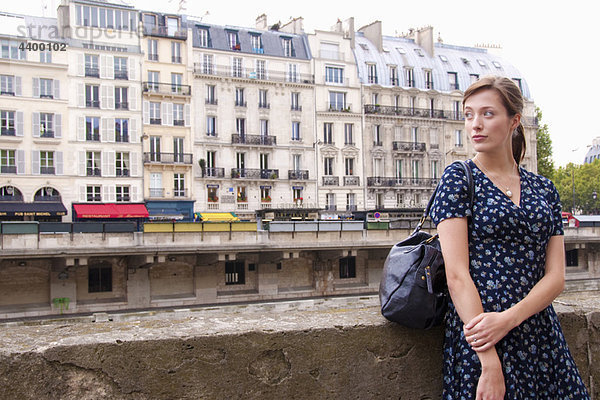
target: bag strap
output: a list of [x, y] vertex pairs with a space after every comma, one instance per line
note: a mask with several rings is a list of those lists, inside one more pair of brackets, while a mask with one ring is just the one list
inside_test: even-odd
[[[474, 185], [471, 168], [466, 161], [458, 160], [452, 163], [459, 165], [463, 170], [467, 179], [468, 190], [469, 196], [469, 208], [472, 210], [474, 202]], [[426, 207], [422, 216], [413, 233], [413, 234], [421, 230], [424, 223], [428, 216], [434, 201], [441, 182], [441, 179], [440, 179]]]

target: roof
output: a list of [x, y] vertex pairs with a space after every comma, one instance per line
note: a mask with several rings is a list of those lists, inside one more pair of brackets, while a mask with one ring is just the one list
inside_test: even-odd
[[378, 84], [385, 86], [391, 86], [388, 65], [398, 65], [398, 76], [401, 87], [404, 83], [403, 67], [413, 67], [414, 79], [416, 88], [426, 90], [425, 83], [424, 69], [432, 70], [434, 89], [443, 92], [450, 92], [455, 89], [449, 86], [448, 71], [457, 73], [459, 90], [465, 90], [471, 83], [470, 74], [485, 75], [501, 75], [513, 79], [520, 79], [524, 98], [531, 98], [529, 88], [522, 74], [513, 66], [500, 57], [481, 48], [458, 46], [439, 43], [434, 43], [434, 56], [430, 55], [412, 39], [401, 37], [382, 36], [384, 52], [379, 52], [376, 46], [368, 40], [362, 32], [356, 32], [356, 46], [354, 50], [360, 80], [364, 84], [368, 83], [366, 63], [373, 63], [377, 64]]

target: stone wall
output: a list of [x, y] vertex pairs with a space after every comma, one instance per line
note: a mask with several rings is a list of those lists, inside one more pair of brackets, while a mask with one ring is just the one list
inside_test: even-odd
[[[380, 316], [376, 297], [310, 300], [154, 313], [100, 315], [73, 320], [3, 324], [0, 339], [0, 399], [45, 399], [254, 399], [439, 399], [441, 392], [441, 352], [442, 330], [421, 331], [406, 329], [386, 321]], [[581, 373], [596, 399], [600, 398], [593, 385], [600, 379], [598, 362], [600, 347], [600, 318], [594, 294], [587, 295], [590, 305], [580, 299], [562, 299], [556, 304], [566, 336]]]

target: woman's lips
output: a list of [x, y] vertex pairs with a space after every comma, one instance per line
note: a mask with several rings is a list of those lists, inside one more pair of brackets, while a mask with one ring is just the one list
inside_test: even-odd
[[486, 136], [480, 135], [475, 135], [471, 137], [474, 142], [479, 142], [485, 140]]

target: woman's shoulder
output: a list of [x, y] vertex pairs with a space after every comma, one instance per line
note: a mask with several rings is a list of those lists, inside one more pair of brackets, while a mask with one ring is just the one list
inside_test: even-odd
[[527, 170], [523, 167], [518, 167], [521, 171], [522, 176], [524, 176], [533, 188], [539, 191], [543, 191], [549, 193], [554, 193], [556, 190], [554, 183], [548, 178], [544, 176]]

